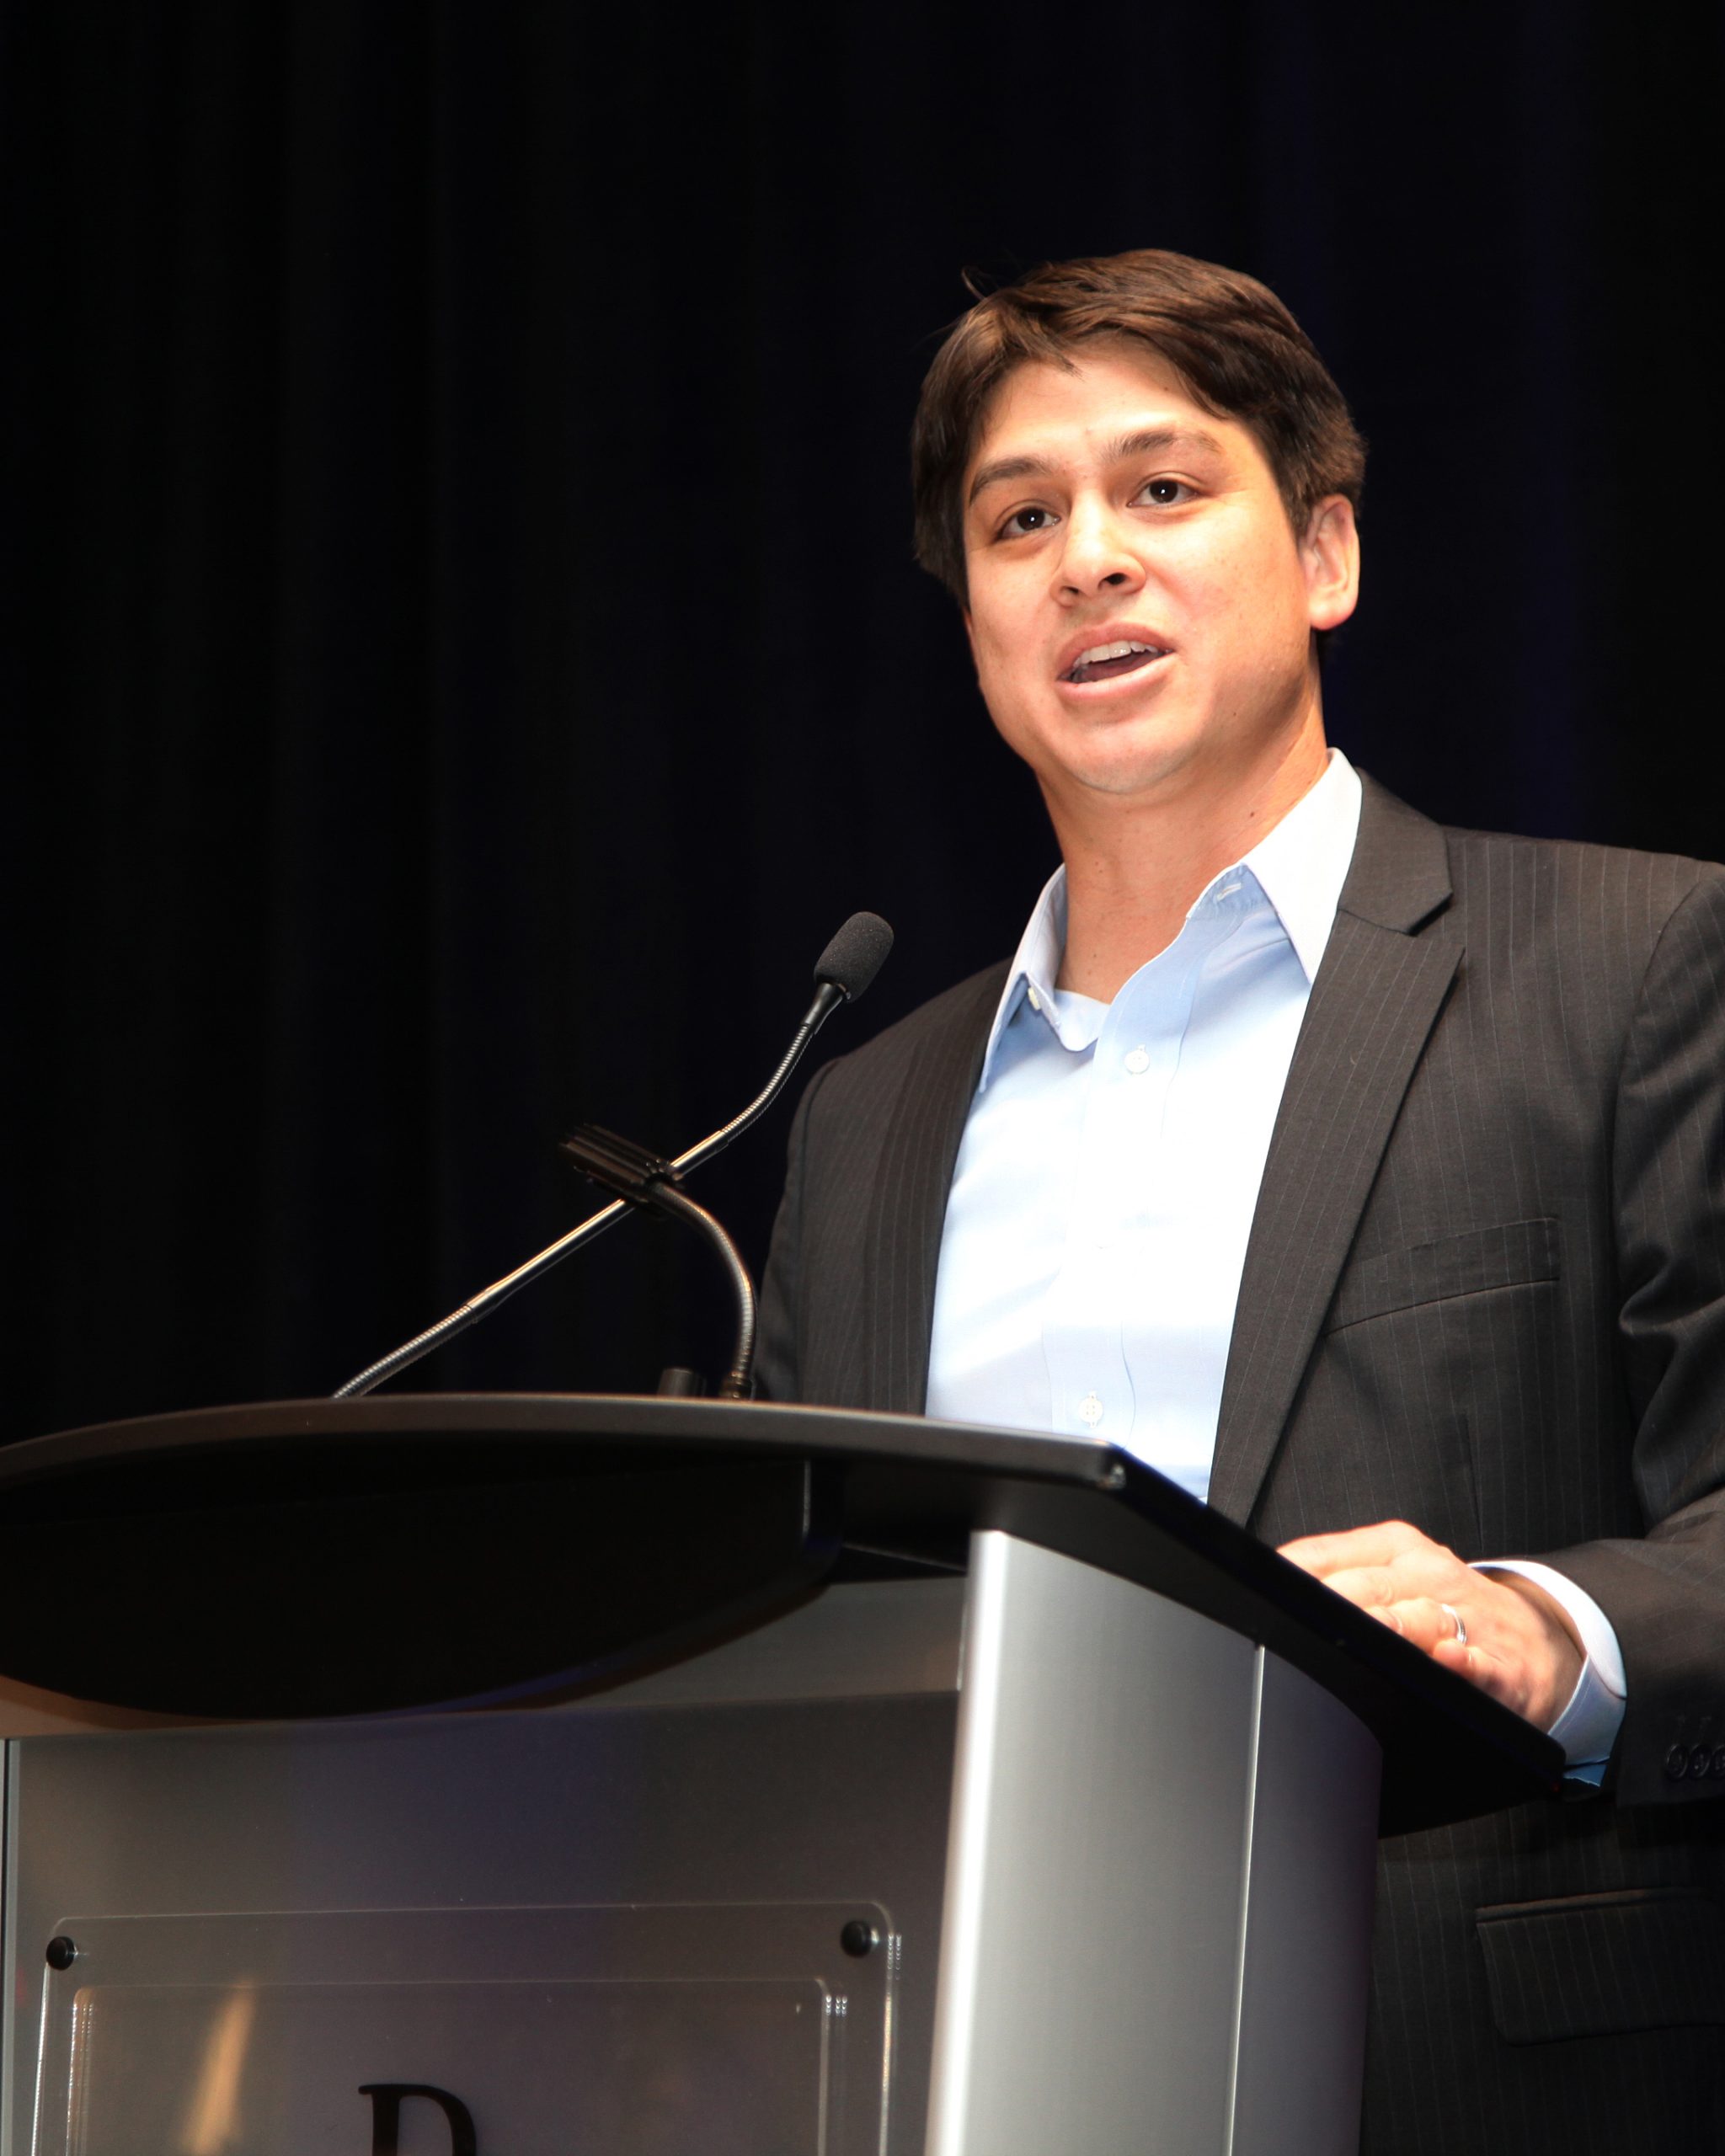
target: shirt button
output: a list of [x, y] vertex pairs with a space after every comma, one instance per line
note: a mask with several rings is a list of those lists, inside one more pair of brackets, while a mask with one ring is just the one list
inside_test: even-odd
[[1078, 1406], [1077, 1412], [1081, 1420], [1092, 1429], [1103, 1417], [1105, 1410], [1098, 1396], [1092, 1390]]
[[1685, 1777], [1689, 1756], [1687, 1748], [1680, 1744], [1671, 1747], [1664, 1756], [1664, 1770], [1667, 1778], [1674, 1780], [1680, 1780]]
[[1690, 1750], [1687, 1770], [1689, 1779], [1702, 1779], [1707, 1776], [1711, 1763], [1711, 1748], [1705, 1745], [1696, 1745]]
[[1124, 1065], [1126, 1070], [1134, 1075], [1140, 1075], [1149, 1068], [1151, 1059], [1148, 1051], [1141, 1045], [1131, 1050], [1124, 1059]]
[[1042, 1009], [1041, 1000], [1035, 988], [1032, 987], [1028, 990], [1028, 999], [1033, 1010], [1039, 1013]]

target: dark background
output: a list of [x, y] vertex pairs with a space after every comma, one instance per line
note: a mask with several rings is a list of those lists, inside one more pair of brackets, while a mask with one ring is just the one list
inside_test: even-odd
[[[999, 277], [1048, 258], [1156, 243], [1228, 260], [1273, 283], [1325, 350], [1371, 442], [1364, 611], [1335, 650], [1327, 686], [1335, 737], [1381, 779], [1450, 819], [1719, 856], [1725, 851], [1719, 696], [1722, 12], [1663, 4], [1591, 16], [1557, 2], [1354, 12], [1316, 0], [1148, 1], [1109, 17], [1022, 3], [931, 12], [206, 0], [0, 0], [0, 426], [6, 504], [0, 640], [5, 716], [6, 1433], [196, 1403], [324, 1391], [588, 1210], [553, 1144], [588, 1118], [674, 1151], [741, 1104], [779, 1053], [828, 932], [857, 905], [889, 916], [900, 947], [869, 1001], [825, 1037], [832, 1052], [1010, 947], [1053, 857], [1031, 783], [989, 734], [948, 601], [911, 564], [904, 443], [917, 383], [971, 265]], [[423, 1370], [425, 1385], [640, 1388], [670, 1358], [722, 1359], [724, 1300], [708, 1254], [673, 1231], [633, 1221]], [[765, 1255], [788, 1107], [700, 1185], [757, 1262]]]

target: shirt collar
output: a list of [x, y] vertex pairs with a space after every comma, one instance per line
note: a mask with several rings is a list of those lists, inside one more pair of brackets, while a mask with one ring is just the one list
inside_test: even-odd
[[[1325, 770], [1311, 787], [1252, 849], [1213, 878], [1187, 916], [1220, 884], [1248, 867], [1277, 915], [1309, 984], [1314, 979], [1327, 945], [1356, 842], [1363, 792], [1358, 774], [1340, 750], [1332, 746]], [[1042, 889], [1017, 947], [992, 1025], [982, 1066], [980, 1088], [990, 1082], [1000, 1038], [1028, 996], [1058, 1034], [1060, 1028], [1053, 991], [1064, 953], [1067, 922], [1065, 866], [1060, 867]]]
[[1359, 776], [1339, 750], [1332, 747], [1325, 771], [1312, 787], [1239, 864], [1252, 870], [1281, 921], [1309, 983], [1314, 980], [1329, 938], [1356, 843], [1363, 793]]

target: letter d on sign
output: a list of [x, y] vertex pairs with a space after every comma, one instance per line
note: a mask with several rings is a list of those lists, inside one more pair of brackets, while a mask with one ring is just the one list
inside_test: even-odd
[[435, 2103], [443, 2111], [449, 2127], [451, 2156], [477, 2156], [476, 2133], [472, 2116], [463, 2101], [450, 2092], [430, 2084], [360, 2084], [358, 2093], [371, 2098], [372, 2105], [371, 2156], [398, 2156], [400, 2113], [403, 2100], [418, 2096]]

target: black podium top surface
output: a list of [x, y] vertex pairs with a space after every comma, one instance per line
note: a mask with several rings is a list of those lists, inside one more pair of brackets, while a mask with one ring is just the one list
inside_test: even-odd
[[890, 1416], [763, 1404], [597, 1395], [388, 1395], [195, 1411], [74, 1430], [0, 1450], [0, 1673], [76, 1696], [120, 1705], [240, 1717], [338, 1714], [501, 1700], [601, 1684], [758, 1618], [833, 1576], [963, 1570], [971, 1531], [996, 1528], [1135, 1581], [1222, 1623], [1311, 1675], [1371, 1726], [1385, 1748], [1384, 1832], [1438, 1824], [1557, 1790], [1563, 1762], [1551, 1740], [1133, 1457], [1104, 1444]]

